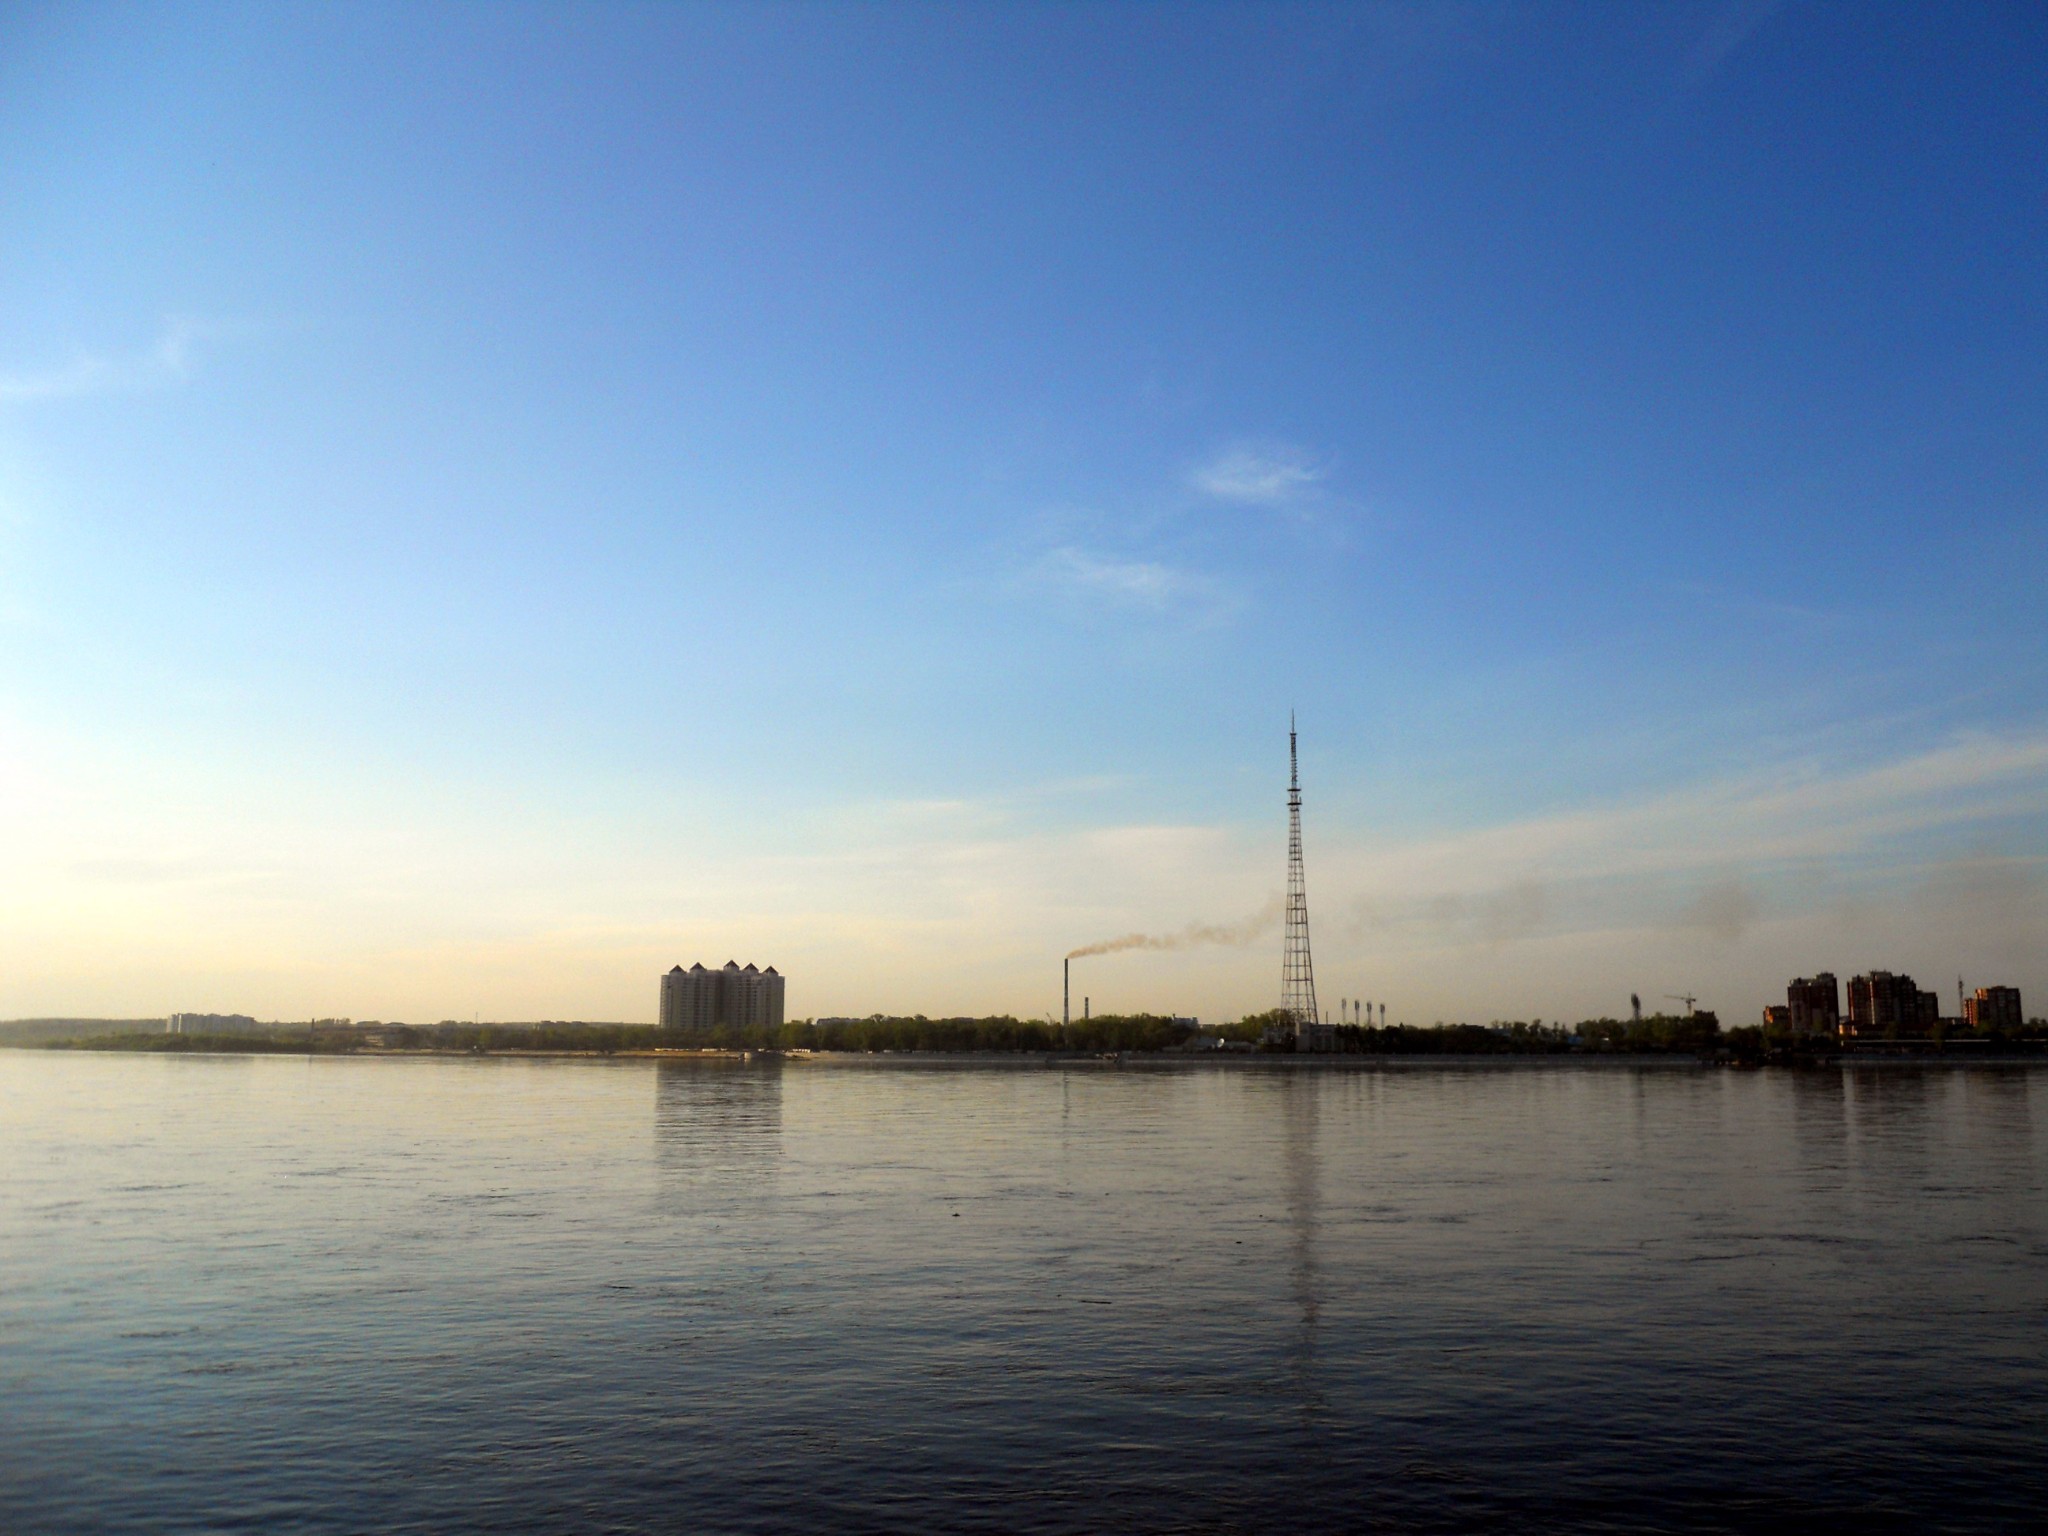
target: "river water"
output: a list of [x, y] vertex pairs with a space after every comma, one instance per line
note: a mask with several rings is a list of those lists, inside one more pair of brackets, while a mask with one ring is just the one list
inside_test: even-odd
[[2020, 1529], [2048, 1510], [2048, 1070], [1890, 1067], [1748, 1074], [1671, 1066], [1162, 1067], [124, 1056], [0, 1051], [0, 1528], [9, 1532], [1024, 1531]]

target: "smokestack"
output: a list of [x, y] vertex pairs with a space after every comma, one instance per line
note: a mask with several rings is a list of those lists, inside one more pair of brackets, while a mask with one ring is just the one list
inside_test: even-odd
[[1070, 1023], [1070, 975], [1071, 957], [1063, 959], [1063, 1031]]
[[1084, 995], [1084, 1021], [1090, 1020], [1091, 1016], [1091, 1000], [1088, 996]]

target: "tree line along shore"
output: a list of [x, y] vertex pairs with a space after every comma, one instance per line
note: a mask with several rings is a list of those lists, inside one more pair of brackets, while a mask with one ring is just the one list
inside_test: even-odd
[[[1187, 1020], [1152, 1014], [1098, 1015], [1066, 1024], [1008, 1016], [936, 1018], [885, 1015], [764, 1027], [661, 1028], [653, 1025], [573, 1022], [412, 1024], [341, 1020], [258, 1024], [223, 1032], [166, 1033], [162, 1021], [26, 1020], [0, 1025], [0, 1045], [33, 1045], [56, 1049], [174, 1053], [376, 1054], [645, 1053], [680, 1050], [947, 1053], [1292, 1053], [1282, 1013], [1274, 1009], [1227, 1024], [1194, 1028]], [[1774, 1036], [1759, 1025], [1725, 1031], [1711, 1013], [1630, 1019], [1598, 1018], [1572, 1023], [1533, 1021], [1335, 1026], [1334, 1054], [1400, 1056], [1676, 1055], [1742, 1062], [1791, 1061], [1886, 1052], [2022, 1055], [2048, 1051], [2048, 1023], [2035, 1019], [2020, 1027], [1934, 1041], [1861, 1041], [1851, 1046]]]

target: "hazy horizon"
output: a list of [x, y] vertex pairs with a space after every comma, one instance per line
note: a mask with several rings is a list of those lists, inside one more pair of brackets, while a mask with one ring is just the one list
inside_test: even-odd
[[792, 1015], [1059, 1013], [1061, 956], [1127, 933], [1229, 939], [1077, 959], [1074, 1007], [1235, 1017], [1278, 1002], [1288, 713], [1299, 714], [1307, 886], [1320, 994], [1387, 1002], [1389, 1020], [1610, 1016], [1684, 992], [1742, 1024], [1799, 973], [1905, 970], [1953, 1009], [1957, 977], [2048, 996], [2048, 290], [2043, 11], [1738, 3], [1645, 7], [48, 7], [0, 17], [0, 1018], [242, 1012], [272, 1017], [652, 1019], [658, 974], [677, 962], [775, 964]]

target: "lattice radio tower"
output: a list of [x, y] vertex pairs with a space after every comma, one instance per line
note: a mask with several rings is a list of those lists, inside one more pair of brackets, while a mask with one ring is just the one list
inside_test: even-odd
[[1295, 723], [1290, 713], [1290, 759], [1288, 873], [1281, 1010], [1298, 1034], [1319, 1021], [1311, 958], [1301, 835], [1301, 794], [1299, 786]]

